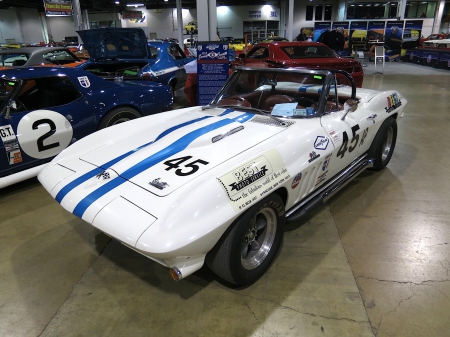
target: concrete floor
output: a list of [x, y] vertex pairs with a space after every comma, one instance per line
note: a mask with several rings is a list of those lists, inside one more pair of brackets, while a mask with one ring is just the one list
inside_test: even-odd
[[218, 282], [207, 267], [179, 282], [172, 281], [167, 269], [119, 244], [62, 209], [34, 179], [0, 190], [0, 336], [256, 336], [260, 337], [277, 336], [449, 336], [450, 316], [450, 181], [449, 177], [450, 157], [450, 116], [449, 101], [450, 71], [424, 76], [412, 75], [424, 70], [422, 66], [402, 65], [406, 73], [398, 73], [393, 64], [387, 64], [384, 75], [374, 75], [370, 68], [366, 68], [364, 87], [379, 89], [398, 89], [409, 101], [406, 113], [400, 123], [396, 150], [388, 167], [380, 172], [364, 172], [307, 221], [288, 228], [282, 252], [268, 273], [254, 285], [245, 289], [231, 289]]

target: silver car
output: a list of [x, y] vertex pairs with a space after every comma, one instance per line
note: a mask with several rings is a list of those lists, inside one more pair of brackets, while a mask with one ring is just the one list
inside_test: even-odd
[[83, 62], [78, 57], [65, 47], [28, 47], [24, 48], [20, 48], [0, 50], [0, 66], [5, 66], [24, 67], [44, 64], [65, 65], [70, 63]]

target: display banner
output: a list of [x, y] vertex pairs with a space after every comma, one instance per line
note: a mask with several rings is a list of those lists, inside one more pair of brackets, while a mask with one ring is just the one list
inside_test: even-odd
[[385, 21], [369, 21], [368, 24], [367, 41], [380, 41], [382, 40], [385, 33]]
[[328, 29], [328, 31], [331, 27], [331, 23], [329, 22], [316, 22], [314, 25], [314, 36], [313, 38], [314, 42], [317, 42], [322, 34]]
[[349, 36], [349, 23], [348, 21], [344, 21], [342, 22], [333, 22], [332, 25], [332, 29], [336, 29], [337, 31], [340, 27], [341, 28], [343, 29], [344, 39], [345, 41], [343, 50], [342, 50], [337, 53], [341, 56], [350, 56], [351, 54], [351, 50], [349, 47], [348, 34]]
[[47, 16], [72, 16], [73, 12], [72, 1], [68, 0], [62, 0], [58, 1], [50, 0], [43, 0], [45, 12], [46, 17]]
[[420, 42], [421, 33], [423, 24], [423, 20], [410, 20], [405, 22], [405, 25], [403, 33], [402, 45], [402, 49], [406, 50], [407, 49], [417, 47], [419, 46]]
[[210, 103], [229, 77], [228, 45], [229, 44], [225, 42], [209, 41], [200, 41], [197, 45], [197, 64], [198, 86], [198, 105], [206, 105]]
[[395, 21], [386, 21], [385, 39], [384, 40], [385, 44], [385, 48], [391, 51], [390, 57], [399, 56], [400, 54], [402, 41], [404, 21], [400, 20]]
[[349, 46], [350, 50], [361, 50], [366, 48], [367, 25], [369, 23], [366, 21], [353, 21], [350, 23], [349, 42]]

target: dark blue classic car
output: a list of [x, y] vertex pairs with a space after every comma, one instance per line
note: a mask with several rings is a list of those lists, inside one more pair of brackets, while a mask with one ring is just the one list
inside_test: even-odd
[[194, 60], [192, 57], [186, 57], [183, 51], [177, 43], [170, 41], [147, 41], [144, 31], [140, 28], [115, 28], [108, 27], [103, 28], [78, 31], [90, 56], [89, 60], [78, 67], [106, 78], [118, 77], [149, 80], [170, 85], [173, 91], [184, 86], [187, 76], [184, 65]]
[[32, 68], [19, 68], [0, 71], [0, 188], [36, 176], [43, 165], [72, 143], [96, 130], [139, 117], [161, 112], [169, 109], [173, 101], [171, 88], [167, 85], [141, 80], [129, 80], [109, 81], [81, 69], [57, 67], [34, 67]]

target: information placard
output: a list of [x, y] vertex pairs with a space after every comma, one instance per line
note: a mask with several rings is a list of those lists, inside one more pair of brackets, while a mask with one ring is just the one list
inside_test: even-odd
[[210, 103], [229, 77], [228, 43], [213, 41], [200, 41], [197, 45], [197, 64], [198, 86], [198, 105], [206, 105]]

